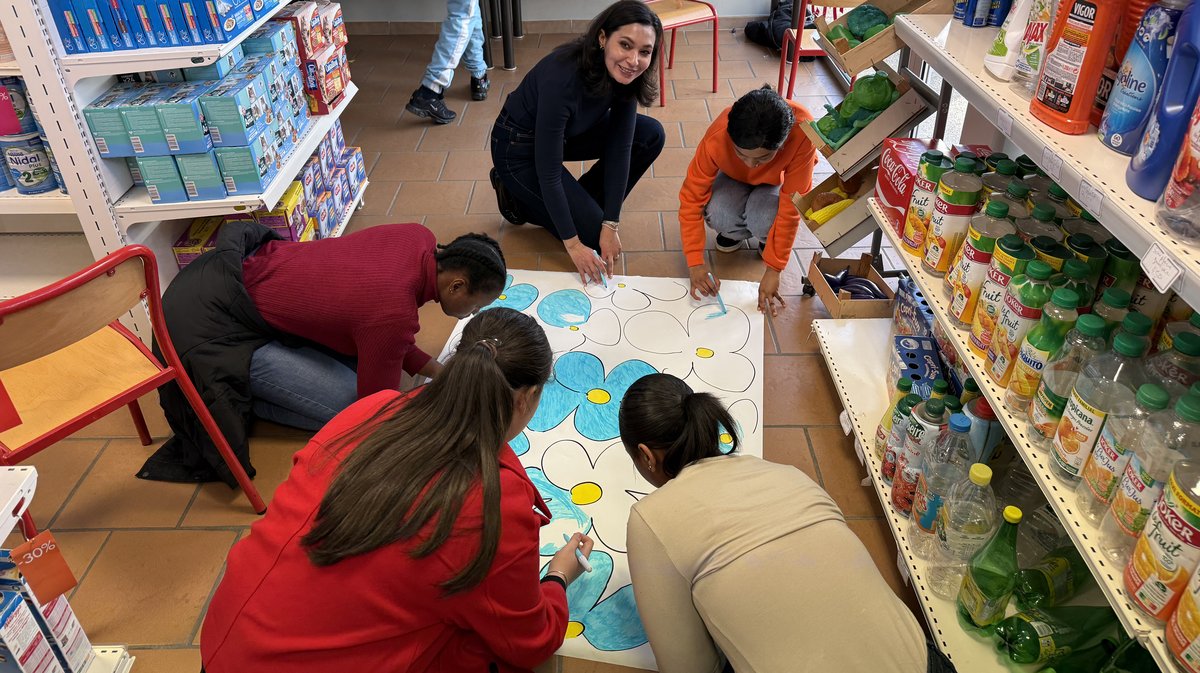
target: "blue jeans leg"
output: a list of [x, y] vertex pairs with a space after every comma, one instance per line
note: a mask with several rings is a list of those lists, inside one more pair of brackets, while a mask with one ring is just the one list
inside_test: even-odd
[[316, 431], [357, 399], [357, 375], [354, 369], [331, 355], [310, 347], [291, 348], [273, 341], [256, 350], [251, 359], [250, 380], [254, 414], [265, 420], [305, 430]]
[[480, 75], [486, 71], [482, 51], [482, 25], [479, 7], [479, 0], [447, 0], [447, 17], [442, 24], [439, 37], [435, 45], [432, 58], [421, 84], [437, 93], [443, 93], [451, 84], [455, 69], [466, 53], [466, 65], [472, 69], [472, 74]]

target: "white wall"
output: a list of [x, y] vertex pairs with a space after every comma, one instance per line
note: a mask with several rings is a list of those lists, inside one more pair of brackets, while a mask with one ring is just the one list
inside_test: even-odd
[[[342, 0], [343, 13], [347, 21], [402, 21], [439, 22], [445, 18], [445, 5], [443, 0]], [[603, 0], [522, 0], [521, 4], [524, 21], [590, 19], [610, 3]], [[719, 13], [726, 16], [753, 16], [769, 14], [770, 0], [711, 0]]]

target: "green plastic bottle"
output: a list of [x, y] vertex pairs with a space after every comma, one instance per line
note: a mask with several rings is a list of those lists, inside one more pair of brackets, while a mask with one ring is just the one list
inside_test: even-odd
[[1039, 323], [1028, 332], [1018, 349], [1018, 354], [1004, 399], [1005, 406], [1019, 415], [1025, 415], [1038, 388], [1044, 368], [1051, 357], [1063, 344], [1067, 334], [1074, 326], [1079, 316], [1076, 307], [1082, 295], [1073, 290], [1060, 288], [1053, 291], [1050, 301], [1043, 308]]
[[1022, 518], [1022, 511], [1014, 506], [1006, 506], [1003, 511], [1003, 523], [989, 541], [973, 555], [967, 567], [957, 599], [957, 610], [960, 622], [966, 630], [990, 634], [1003, 618], [1014, 588], [1017, 570], [1016, 543], [1019, 524]]
[[1117, 618], [1111, 607], [1064, 606], [1055, 608], [1041, 608], [1019, 613], [1003, 620], [995, 626], [996, 650], [1007, 654], [1013, 662], [1021, 664], [1043, 663], [1060, 658], [1109, 634], [1117, 624]]
[[1064, 262], [1062, 270], [1050, 278], [1050, 284], [1053, 289], [1064, 288], [1075, 291], [1080, 296], [1080, 305], [1076, 307], [1080, 314], [1089, 313], [1091, 309], [1090, 300], [1094, 293], [1094, 289], [1090, 285], [1088, 281], [1089, 268], [1087, 264], [1077, 259], [1069, 259]]
[[1020, 570], [1017, 574], [1013, 597], [1018, 608], [1024, 611], [1035, 608], [1054, 607], [1064, 602], [1092, 583], [1094, 579], [1088, 567], [1074, 545], [1065, 545], [1048, 553], [1033, 567]]
[[1093, 646], [1076, 650], [1038, 670], [1038, 673], [1098, 673], [1101, 667], [1111, 660], [1118, 646], [1114, 640], [1104, 639]]

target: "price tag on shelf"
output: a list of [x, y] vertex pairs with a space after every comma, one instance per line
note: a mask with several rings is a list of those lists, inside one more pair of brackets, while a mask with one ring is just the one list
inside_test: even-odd
[[1173, 259], [1164, 247], [1160, 243], [1154, 242], [1140, 263], [1142, 270], [1151, 281], [1159, 292], [1167, 293], [1182, 274], [1183, 270], [1177, 261]]
[[852, 433], [852, 423], [847, 411], [843, 410], [839, 416], [839, 422], [844, 434], [848, 436]]
[[1001, 107], [998, 109], [997, 124], [997, 128], [1006, 136], [1011, 136], [1011, 132], [1013, 120], [1012, 115], [1005, 108]]
[[1088, 180], [1085, 179], [1080, 181], [1080, 205], [1090, 213], [1097, 219], [1100, 219], [1104, 202], [1104, 196], [1100, 189], [1092, 185]]
[[76, 585], [77, 581], [66, 562], [61, 549], [49, 530], [40, 533], [32, 539], [12, 549], [11, 558], [26, 581], [34, 595], [40, 603], [45, 604], [64, 594]]
[[905, 559], [902, 552], [898, 552], [897, 557], [897, 567], [906, 585], [911, 584], [911, 575]]
[[1062, 157], [1051, 147], [1045, 147], [1042, 154], [1041, 169], [1057, 183], [1060, 179], [1061, 170], [1062, 164]]

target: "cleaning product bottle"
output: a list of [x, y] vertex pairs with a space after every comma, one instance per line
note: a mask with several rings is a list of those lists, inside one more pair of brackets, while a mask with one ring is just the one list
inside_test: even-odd
[[1151, 5], [1151, 0], [1136, 0], [1125, 3], [1117, 35], [1106, 56], [1096, 97], [1090, 115], [1091, 125], [1099, 126], [1111, 95], [1115, 89], [1119, 69], [1124, 60], [1137, 28], [1146, 12]]
[[1030, 427], [1029, 438], [1034, 445], [1044, 449], [1049, 447], [1059, 425], [1071, 391], [1084, 364], [1106, 350], [1103, 321], [1095, 315], [1084, 315], [1079, 317], [1074, 329], [1067, 333], [1062, 345], [1051, 357], [1045, 366], [1028, 413]]
[[965, 326], [971, 324], [978, 303], [980, 290], [986, 278], [997, 240], [1015, 232], [1015, 226], [1007, 219], [1008, 205], [1002, 202], [994, 201], [988, 205], [984, 212], [972, 218], [965, 241], [960, 247], [944, 280], [951, 298], [950, 313], [956, 323]]
[[985, 279], [979, 290], [979, 298], [974, 312], [968, 346], [977, 357], [985, 358], [990, 345], [1003, 304], [1006, 288], [1014, 276], [1024, 274], [1026, 265], [1035, 258], [1034, 249], [1015, 235], [1008, 235], [1002, 237], [997, 241]]
[[1063, 231], [1054, 221], [1055, 211], [1051, 205], [1041, 204], [1032, 208], [1028, 217], [1016, 220], [1017, 233], [1024, 241], [1029, 242], [1039, 236], [1046, 236], [1054, 242], [1061, 242], [1065, 237]]
[[1171, 176], [1171, 169], [1180, 153], [1200, 92], [1200, 11], [1194, 2], [1184, 10], [1179, 19], [1175, 41], [1162, 82], [1161, 90], [1153, 106], [1153, 113], [1126, 173], [1126, 183], [1134, 193], [1148, 200], [1158, 200]]
[[1027, 265], [1025, 274], [1014, 277], [1008, 286], [1003, 305], [986, 357], [989, 375], [997, 385], [1007, 387], [1018, 352], [1018, 348], [1026, 334], [1040, 320], [1044, 306], [1050, 299], [1053, 289], [1049, 286], [1050, 266], [1035, 259]]
[[1008, 204], [1008, 219], [1014, 221], [1029, 217], [1028, 199], [1030, 192], [1029, 187], [1015, 177], [1009, 180], [1003, 191], [992, 192], [986, 199], [984, 203], [985, 211], [988, 203], [995, 202]]
[[992, 470], [986, 464], [976, 463], [969, 468], [968, 479], [961, 481], [952, 488], [940, 511], [940, 518], [937, 524], [939, 551], [937, 558], [930, 564], [929, 585], [935, 594], [951, 601], [957, 596], [967, 564], [973, 556], [991, 537], [996, 526], [997, 515], [996, 498], [991, 486]]
[[1098, 90], [1104, 65], [1121, 21], [1122, 5], [1118, 0], [1064, 0], [1047, 43], [1045, 61], [1030, 109], [1031, 114], [1049, 126], [1064, 133], [1077, 135], [1087, 132], [1092, 106]]
[[[1050, 27], [1057, 12], [1058, 0], [1034, 0], [1024, 34], [1021, 39], [1020, 53], [1015, 63], [1014, 90], [1026, 99], [1030, 98], [1037, 83], [1045, 49], [1046, 40], [1050, 32]], [[1027, 171], [1026, 178], [1031, 174]]]
[[1016, 62], [1020, 55], [1022, 39], [1029, 21], [1034, 0], [1016, 0], [1008, 14], [991, 47], [984, 56], [984, 66], [991, 75], [1002, 81], [1010, 81], [1015, 73]]
[[1017, 416], [1026, 414], [1040, 382], [1043, 370], [1050, 358], [1063, 344], [1067, 334], [1074, 326], [1079, 316], [1076, 309], [1079, 299], [1078, 293], [1069, 289], [1061, 288], [1054, 290], [1050, 301], [1044, 305], [1039, 323], [1026, 334], [1019, 347], [1018, 354], [1004, 399], [1004, 405]]
[[944, 276], [966, 233], [981, 197], [983, 187], [981, 178], [975, 174], [975, 159], [961, 155], [956, 159], [954, 169], [943, 174], [938, 185], [937, 198], [928, 233], [924, 241], [925, 248], [922, 262], [925, 269], [935, 276]]
[[1193, 115], [1188, 133], [1185, 137], [1166, 187], [1157, 202], [1156, 217], [1158, 223], [1182, 241], [1194, 245], [1200, 243], [1200, 194], [1195, 193], [1200, 186], [1200, 110]]
[[959, 621], [966, 629], [990, 634], [1005, 615], [1005, 611], [1015, 586], [1015, 576], [1018, 569], [1016, 554], [1018, 527], [1022, 519], [1022, 510], [1013, 506], [1006, 506], [1003, 511], [1003, 523], [989, 541], [974, 554], [968, 564], [957, 600]]
[[1149, 120], [1154, 100], [1161, 85], [1179, 17], [1190, 0], [1161, 0], [1146, 10], [1137, 28], [1117, 75], [1114, 91], [1110, 96], [1100, 124], [1098, 134], [1102, 142], [1113, 150], [1125, 155], [1133, 154]]
[[885, 452], [888, 437], [891, 431], [893, 417], [896, 407], [900, 400], [910, 393], [912, 389], [912, 380], [906, 377], [902, 377], [898, 379], [887, 409], [884, 414], [876, 430], [875, 443], [874, 449], [877, 459], [882, 460]]

